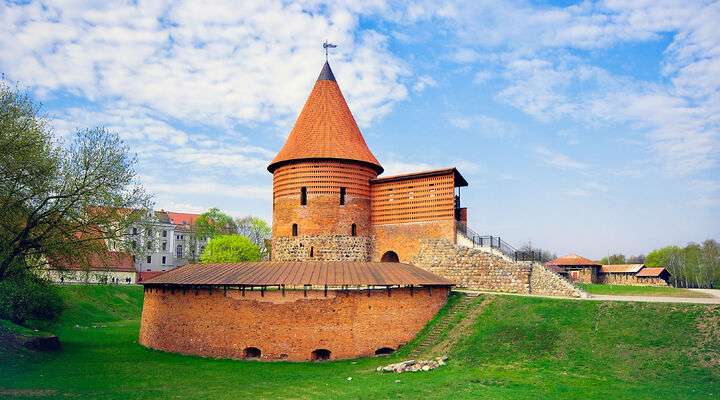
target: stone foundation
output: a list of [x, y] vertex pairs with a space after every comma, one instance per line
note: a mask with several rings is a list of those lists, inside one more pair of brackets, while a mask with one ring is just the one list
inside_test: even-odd
[[373, 242], [371, 237], [335, 235], [320, 236], [279, 237], [272, 240], [272, 249], [271, 260], [276, 261], [359, 261], [366, 262], [371, 260]]
[[627, 274], [615, 273], [611, 274], [607, 273], [603, 273], [598, 275], [598, 283], [605, 284], [647, 286], [666, 286], [668, 285], [666, 281], [660, 278], [646, 277], [638, 277], [633, 274]]
[[585, 297], [584, 292], [562, 277], [537, 263], [525, 262], [516, 262], [507, 257], [489, 249], [468, 247], [455, 245], [447, 239], [426, 239], [421, 241], [420, 250], [411, 263], [453, 281], [458, 287], [473, 290], [483, 290], [513, 293], [576, 297]]

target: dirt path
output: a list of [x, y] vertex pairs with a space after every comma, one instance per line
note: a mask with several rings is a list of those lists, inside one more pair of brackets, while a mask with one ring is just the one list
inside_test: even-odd
[[694, 298], [672, 297], [646, 296], [635, 296], [613, 295], [591, 295], [591, 297], [582, 300], [601, 301], [629, 301], [642, 302], [665, 303], [680, 303], [703, 304], [720, 304], [720, 297], [706, 298]]
[[[460, 339], [469, 335], [475, 321], [490, 299], [486, 298], [477, 303], [477, 298], [465, 296], [447, 316], [447, 320], [440, 322], [445, 326], [438, 326], [438, 332], [430, 332], [427, 339], [431, 339], [418, 347], [412, 356], [419, 357], [429, 358], [447, 355], [451, 349]], [[446, 330], [448, 322], [456, 317], [459, 312], [467, 313], [452, 326], [441, 338], [441, 330]]]

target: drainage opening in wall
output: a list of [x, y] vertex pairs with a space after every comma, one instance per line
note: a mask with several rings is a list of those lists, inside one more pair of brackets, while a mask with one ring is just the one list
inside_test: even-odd
[[244, 349], [243, 354], [243, 358], [247, 360], [257, 360], [261, 358], [261, 350], [255, 347], [248, 347]]
[[314, 361], [320, 361], [329, 360], [331, 355], [331, 351], [326, 349], [315, 349], [311, 354], [311, 359]]
[[399, 258], [397, 254], [393, 251], [388, 251], [383, 254], [381, 258], [381, 262], [399, 262]]
[[389, 347], [384, 347], [376, 350], [375, 353], [376, 356], [384, 356], [392, 354], [394, 351], [395, 350]]

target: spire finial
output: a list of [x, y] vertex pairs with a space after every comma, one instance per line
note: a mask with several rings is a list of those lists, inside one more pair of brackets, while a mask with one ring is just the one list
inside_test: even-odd
[[327, 63], [328, 61], [328, 49], [331, 48], [336, 48], [337, 46], [336, 44], [330, 43], [326, 40], [325, 40], [323, 44], [323, 47], [325, 51], [326, 61]]

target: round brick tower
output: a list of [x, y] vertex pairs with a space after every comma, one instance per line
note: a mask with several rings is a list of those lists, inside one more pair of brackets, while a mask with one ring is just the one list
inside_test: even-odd
[[370, 261], [372, 247], [370, 227], [370, 181], [384, 170], [368, 147], [341, 92], [330, 67], [326, 62], [284, 146], [267, 168], [273, 175], [273, 231], [272, 260]]

